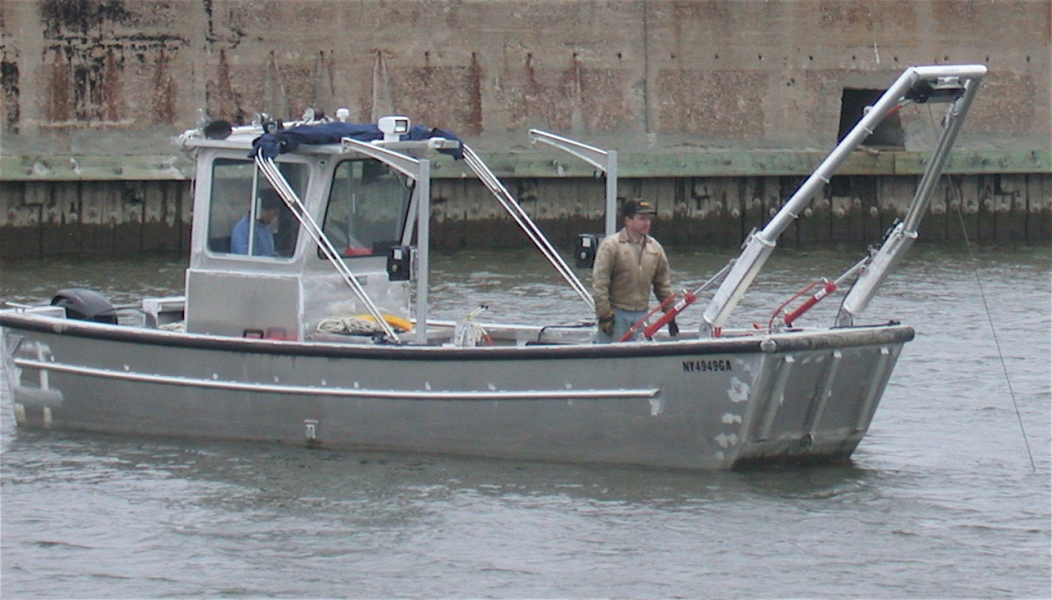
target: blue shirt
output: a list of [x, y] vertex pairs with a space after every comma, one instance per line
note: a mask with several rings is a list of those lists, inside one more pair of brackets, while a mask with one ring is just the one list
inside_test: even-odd
[[[254, 232], [253, 256], [276, 256], [273, 233], [265, 223], [257, 221]], [[248, 254], [249, 243], [250, 215], [246, 214], [234, 227], [231, 234], [231, 252], [235, 254]]]

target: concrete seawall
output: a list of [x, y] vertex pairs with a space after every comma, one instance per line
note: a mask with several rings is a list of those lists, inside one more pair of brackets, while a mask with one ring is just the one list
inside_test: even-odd
[[[309, 108], [348, 108], [352, 120], [370, 122], [386, 114], [405, 114], [418, 123], [455, 131], [477, 149], [558, 244], [568, 245], [576, 232], [599, 230], [602, 186], [587, 168], [557, 154], [527, 147], [526, 130], [536, 127], [619, 152], [622, 195], [641, 195], [657, 203], [662, 217], [661, 238], [672, 243], [736, 243], [788, 195], [871, 100], [910, 64], [981, 63], [990, 69], [920, 235], [930, 240], [962, 237], [957, 205], [971, 240], [1046, 240], [1052, 238], [1052, 5], [1046, 0], [928, 0], [906, 1], [838, 0], [521, 0], [314, 0], [310, 2], [217, 0], [3, 0], [0, 11], [0, 259], [66, 253], [185, 250], [188, 238], [190, 174], [188, 161], [168, 140], [206, 115], [241, 122], [260, 112], [292, 120]], [[907, 110], [875, 132], [868, 151], [856, 154], [786, 237], [805, 243], [839, 240], [876, 241], [909, 200], [940, 114]], [[482, 188], [454, 164], [440, 164], [434, 193], [437, 246], [500, 246], [521, 241]]]
[[[124, 255], [153, 252], [186, 252], [189, 247], [191, 182], [189, 181], [3, 182], [1, 186], [4, 206], [0, 226], [0, 258], [8, 259], [67, 254], [94, 254]], [[803, 176], [628, 178], [620, 181], [621, 194], [656, 199], [659, 220], [654, 231], [664, 243], [675, 245], [736, 245], [755, 227], [761, 227], [802, 180]], [[1052, 177], [1044, 173], [945, 176], [934, 194], [932, 208], [920, 227], [921, 240], [1015, 241], [1052, 239]], [[837, 177], [782, 237], [784, 243], [814, 244], [838, 242], [876, 243], [895, 220], [903, 215], [919, 178], [915, 176], [842, 175]], [[437, 181], [433, 187], [433, 246], [441, 249], [524, 247], [529, 241], [477, 180], [452, 178]], [[603, 231], [603, 181], [591, 177], [507, 179], [506, 185], [557, 246], [569, 251], [578, 233]]]

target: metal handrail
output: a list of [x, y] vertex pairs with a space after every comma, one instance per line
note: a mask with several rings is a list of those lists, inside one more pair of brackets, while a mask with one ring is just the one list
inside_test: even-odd
[[358, 299], [363, 304], [390, 341], [398, 342], [399, 338], [392, 327], [387, 323], [379, 309], [372, 301], [341, 258], [339, 253], [306, 209], [294, 190], [278, 169], [273, 160], [257, 153], [255, 160], [257, 166], [280, 196], [297, 220], [304, 228]]
[[353, 388], [319, 385], [286, 385], [271, 383], [260, 383], [150, 374], [75, 365], [45, 361], [16, 358], [13, 363], [20, 368], [36, 369], [126, 381], [144, 382], [158, 384], [252, 392], [395, 400], [438, 400], [461, 401], [613, 399], [635, 398], [640, 399], [654, 398], [661, 392], [660, 388], [571, 389], [557, 388], [545, 390], [409, 390]]
[[603, 172], [606, 176], [605, 191], [605, 235], [609, 236], [615, 234], [617, 227], [617, 209], [616, 202], [618, 187], [618, 159], [616, 150], [604, 150], [567, 138], [536, 129], [530, 129], [528, 133], [532, 143], [541, 142], [563, 151], [584, 161]]
[[591, 311], [595, 311], [595, 302], [591, 294], [553, 246], [506, 188], [473, 150], [466, 145], [461, 145], [465, 162], [494, 195], [501, 204], [550, 262], [585, 302]]

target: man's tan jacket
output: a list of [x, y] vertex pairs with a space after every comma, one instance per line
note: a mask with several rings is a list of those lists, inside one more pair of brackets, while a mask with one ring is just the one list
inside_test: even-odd
[[611, 316], [613, 307], [631, 311], [642, 311], [648, 309], [651, 288], [660, 303], [673, 294], [668, 261], [662, 246], [650, 236], [645, 236], [642, 245], [631, 241], [627, 232], [623, 229], [617, 233], [605, 238], [599, 247], [593, 269], [593, 293], [598, 317]]

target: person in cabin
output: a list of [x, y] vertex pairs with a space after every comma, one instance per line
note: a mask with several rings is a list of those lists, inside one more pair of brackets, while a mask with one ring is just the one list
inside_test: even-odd
[[244, 215], [235, 225], [232, 231], [230, 245], [232, 254], [248, 254], [250, 229], [254, 231], [254, 238], [252, 246], [252, 256], [277, 256], [273, 232], [270, 226], [277, 219], [282, 201], [273, 189], [265, 189], [260, 191], [258, 198], [259, 202], [255, 227], [250, 227], [251, 213]]
[[[649, 235], [652, 219], [656, 212], [650, 203], [639, 198], [626, 200], [620, 198], [623, 227], [616, 234], [606, 237], [599, 246], [594, 264], [592, 281], [598, 328], [596, 343], [609, 343], [620, 340], [635, 324], [647, 314], [651, 289], [661, 303], [673, 295], [668, 260], [662, 246]], [[667, 324], [670, 335], [678, 336], [678, 327], [674, 319]], [[638, 339], [639, 330], [630, 339]]]

